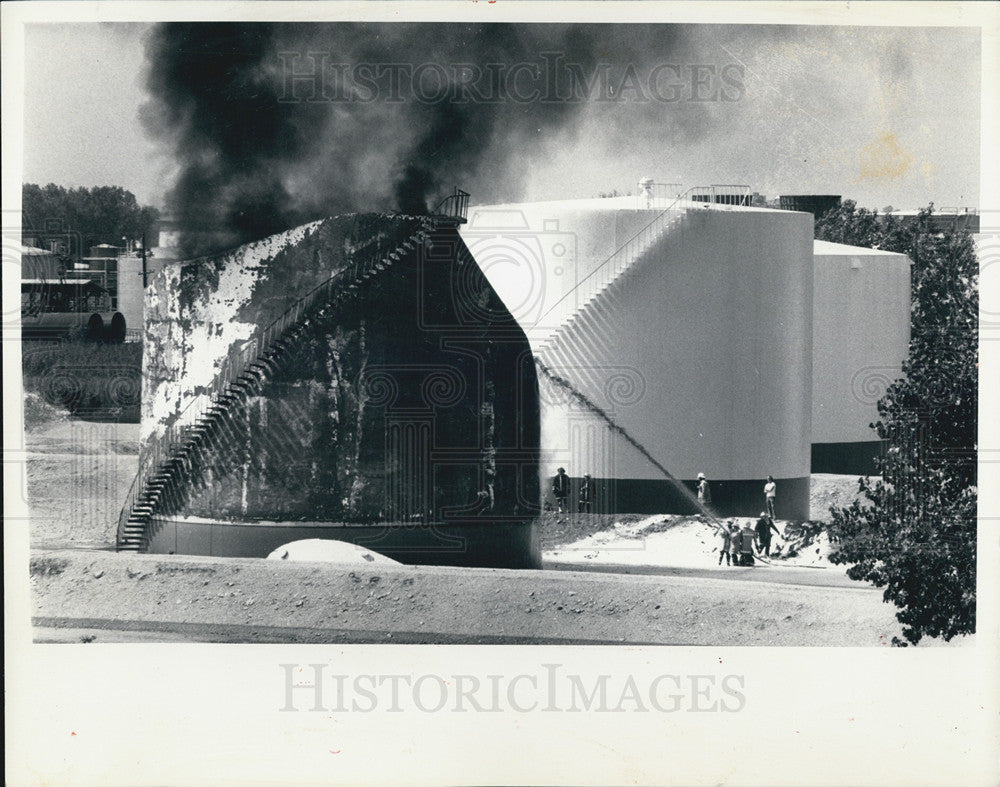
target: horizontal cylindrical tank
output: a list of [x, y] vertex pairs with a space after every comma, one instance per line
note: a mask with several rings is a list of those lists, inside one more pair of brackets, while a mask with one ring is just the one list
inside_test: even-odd
[[119, 312], [107, 313], [79, 312], [46, 312], [35, 315], [22, 315], [22, 340], [60, 340], [77, 331], [85, 341], [102, 341], [121, 344], [124, 340], [127, 328], [125, 318]]
[[103, 327], [102, 336], [103, 340], [110, 343], [120, 343], [124, 342], [127, 330], [126, 320], [120, 312], [114, 312], [106, 321]]

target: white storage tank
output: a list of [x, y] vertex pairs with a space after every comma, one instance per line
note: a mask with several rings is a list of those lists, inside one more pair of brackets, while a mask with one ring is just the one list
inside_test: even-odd
[[474, 207], [463, 236], [488, 278], [521, 324], [552, 377], [541, 376], [543, 491], [558, 467], [565, 467], [576, 488], [585, 472], [594, 477], [598, 511], [662, 512], [690, 510], [691, 504], [667, 479], [661, 467], [693, 489], [699, 471], [707, 474], [718, 513], [755, 515], [763, 508], [763, 485], [768, 474], [778, 481], [778, 517], [808, 518], [811, 432], [813, 296], [812, 216], [802, 213], [680, 202], [671, 210], [637, 210], [634, 197]]
[[910, 333], [910, 260], [906, 255], [816, 240], [814, 244], [815, 269], [814, 286], [813, 395], [812, 472], [829, 473], [869, 474], [876, 472], [875, 460], [883, 446], [869, 425], [878, 419], [876, 404], [890, 383], [901, 376], [902, 363], [907, 358]]

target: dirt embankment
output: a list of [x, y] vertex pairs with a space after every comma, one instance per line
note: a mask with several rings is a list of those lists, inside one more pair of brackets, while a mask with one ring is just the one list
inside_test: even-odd
[[700, 577], [394, 566], [371, 567], [252, 559], [219, 559], [60, 550], [34, 553], [31, 572], [36, 639], [52, 639], [58, 629], [89, 630], [90, 641], [104, 641], [102, 632], [157, 631], [196, 640], [253, 642], [258, 641], [476, 643], [635, 643], [725, 645], [878, 645], [898, 631], [892, 612], [875, 590], [775, 584]]

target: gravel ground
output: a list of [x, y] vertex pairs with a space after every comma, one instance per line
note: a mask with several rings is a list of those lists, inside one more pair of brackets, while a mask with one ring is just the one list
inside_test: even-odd
[[26, 486], [31, 515], [30, 542], [33, 547], [109, 548], [113, 546], [119, 512], [137, 470], [139, 425], [132, 424], [96, 423], [66, 420], [48, 424], [27, 434]]

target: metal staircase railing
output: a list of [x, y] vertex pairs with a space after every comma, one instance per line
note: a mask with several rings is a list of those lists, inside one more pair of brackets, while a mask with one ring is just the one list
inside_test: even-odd
[[162, 434], [151, 439], [140, 456], [138, 471], [128, 492], [118, 520], [116, 543], [119, 550], [142, 551], [148, 548], [152, 536], [149, 526], [155, 514], [167, 510], [177, 510], [183, 501], [184, 483], [193, 480], [200, 456], [210, 448], [213, 437], [235, 410], [245, 408], [251, 396], [260, 392], [304, 334], [311, 320], [328, 316], [329, 312], [356, 298], [363, 285], [418, 248], [435, 228], [433, 217], [420, 217], [421, 227], [388, 253], [381, 249], [356, 252], [345, 267], [300, 298], [278, 318], [255, 332], [235, 354], [231, 354], [224, 360], [207, 393], [193, 399]]
[[581, 304], [568, 319], [557, 328], [549, 338], [542, 343], [539, 354], [544, 356], [546, 349], [555, 345], [562, 337], [571, 333], [575, 325], [585, 318], [595, 300], [658, 241], [662, 238], [671, 227], [683, 217], [687, 210], [678, 206], [691, 195], [702, 193], [707, 187], [694, 186], [678, 196], [667, 207], [620, 246], [606, 259], [551, 306], [542, 317], [547, 316], [573, 294], [579, 295]]
[[648, 178], [642, 180], [637, 184], [636, 203], [636, 210], [649, 210], [670, 206], [682, 192], [683, 186], [680, 182], [665, 183], [661, 182], [655, 182]]
[[442, 218], [451, 219], [461, 223], [466, 223], [467, 221], [470, 194], [456, 187], [451, 195], [444, 198], [432, 212], [432, 216], [436, 218]]
[[[612, 300], [602, 306], [609, 289], [641, 257], [689, 210], [689, 206], [679, 207], [682, 202], [691, 201], [692, 195], [711, 193], [715, 197], [714, 187], [694, 186], [678, 196], [670, 205], [617, 249], [586, 278], [596, 280], [582, 306], [543, 343], [535, 357], [536, 367], [549, 384], [563, 389], [645, 457], [668, 482], [720, 531], [723, 526], [717, 517], [640, 442], [584, 391], [595, 383], [595, 372], [600, 378], [600, 369], [592, 366], [581, 347], [581, 340], [594, 346], [604, 338], [600, 334], [608, 319], [607, 312], [621, 306]], [[571, 289], [561, 300], [573, 293]], [[613, 341], [604, 343], [606, 349]], [[568, 377], [579, 378], [574, 382]]]

